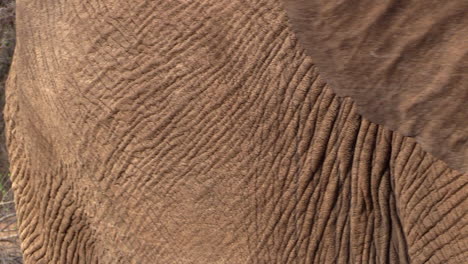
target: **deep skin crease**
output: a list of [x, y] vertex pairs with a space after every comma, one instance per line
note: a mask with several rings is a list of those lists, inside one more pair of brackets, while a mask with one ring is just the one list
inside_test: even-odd
[[414, 140], [361, 117], [353, 100], [336, 96], [315, 65], [314, 58], [306, 54], [292, 30], [282, 3], [277, 0], [136, 1], [86, 1], [18, 0], [17, 5], [17, 45], [7, 89], [6, 119], [8, 146], [21, 240], [25, 263], [378, 263], [461, 263], [467, 258], [466, 177], [424, 151]]

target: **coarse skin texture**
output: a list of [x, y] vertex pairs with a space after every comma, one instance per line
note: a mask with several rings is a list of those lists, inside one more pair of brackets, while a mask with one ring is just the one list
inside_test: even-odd
[[18, 0], [17, 5], [17, 46], [7, 89], [7, 137], [19, 224], [25, 263], [300, 263], [461, 263], [468, 258], [467, 178], [425, 152], [414, 141], [361, 118], [351, 100], [337, 97], [321, 77], [312, 59], [305, 54], [289, 27], [281, 0], [210, 0], [198, 1], [154, 0], [143, 1]]
[[468, 174], [468, 0], [439, 1], [433, 0], [283, 0], [294, 32], [298, 35], [299, 41], [319, 69], [321, 75], [338, 95], [351, 97], [364, 118], [407, 136], [414, 137], [424, 150], [444, 161], [452, 168]]

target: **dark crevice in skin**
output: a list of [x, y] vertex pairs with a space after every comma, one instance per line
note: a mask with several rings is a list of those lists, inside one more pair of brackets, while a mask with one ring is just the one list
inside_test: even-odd
[[428, 3], [424, 0], [398, 1], [366, 1], [283, 0], [290, 24], [302, 46], [320, 70], [321, 74], [339, 96], [352, 98], [364, 118], [398, 132], [405, 136], [414, 137], [424, 150], [446, 163], [452, 168], [464, 172], [468, 172], [468, 112], [465, 105], [468, 100], [468, 61], [465, 59], [468, 55], [468, 2], [463, 0], [451, 1], [449, 5], [444, 2]]
[[[392, 237], [397, 237], [395, 241], [391, 241], [393, 246], [397, 246], [393, 243], [399, 242], [403, 244], [404, 252], [403, 250], [404, 256], [405, 261], [406, 259], [406, 263], [411, 263], [410, 256], [408, 250], [408, 239], [405, 233], [404, 227], [402, 221], [401, 209], [400, 207], [398, 194], [395, 189], [396, 184], [395, 182], [395, 178], [391, 177], [389, 186], [390, 188], [390, 195], [389, 199], [391, 200], [389, 209], [391, 216], [394, 211], [395, 217], [390, 217], [395, 223], [396, 228], [392, 230]], [[394, 136], [392, 132], [392, 141]], [[398, 236], [402, 238], [398, 240]]]

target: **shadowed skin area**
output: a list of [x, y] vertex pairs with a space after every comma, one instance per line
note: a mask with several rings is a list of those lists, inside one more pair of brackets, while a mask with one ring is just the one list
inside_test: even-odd
[[293, 31], [297, 33], [301, 44], [312, 58], [326, 81], [338, 95], [351, 97], [357, 104], [358, 112], [371, 121], [416, 139], [423, 149], [446, 162], [450, 167], [468, 173], [468, 0], [445, 1], [409, 0], [404, 1], [388, 0], [375, 1], [371, 0], [284, 0]]
[[361, 118], [353, 101], [336, 96], [321, 76], [312, 58], [305, 54], [289, 27], [285, 11], [280, 0], [130, 1], [86, 1], [18, 0], [17, 5], [17, 45], [7, 89], [6, 115], [8, 147], [25, 263], [400, 263], [461, 263], [468, 258], [466, 177], [425, 152], [414, 141]]

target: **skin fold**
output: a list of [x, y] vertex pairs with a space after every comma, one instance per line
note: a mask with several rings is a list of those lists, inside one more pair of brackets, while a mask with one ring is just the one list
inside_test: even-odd
[[351, 97], [357, 104], [358, 112], [371, 121], [416, 139], [423, 149], [447, 163], [450, 167], [468, 173], [468, 1], [463, 0], [447, 1], [407, 0], [403, 1], [389, 0], [376, 1], [370, 0], [284, 0], [291, 26], [300, 40], [301, 44], [312, 58], [327, 82], [338, 95]]
[[280, 0], [130, 1], [87, 1], [17, 0], [17, 45], [8, 82], [5, 114], [9, 157], [21, 240], [25, 263], [392, 263], [461, 263], [468, 258], [468, 242], [466, 176], [425, 151], [415, 140], [360, 117], [357, 103], [350, 98], [338, 97], [315, 63], [315, 57], [306, 54], [291, 27], [283, 4]]

